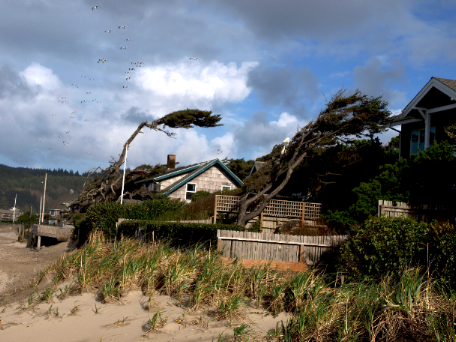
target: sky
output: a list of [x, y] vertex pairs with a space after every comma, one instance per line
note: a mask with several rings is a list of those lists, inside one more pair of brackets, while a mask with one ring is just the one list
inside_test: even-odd
[[[195, 108], [221, 114], [223, 127], [179, 129], [174, 140], [159, 132], [147, 129], [134, 140], [128, 152], [127, 167], [149, 164], [166, 163], [167, 154], [175, 154], [181, 166], [220, 157], [254, 159], [270, 152], [273, 146], [292, 136], [317, 115], [331, 96], [343, 88], [349, 93], [357, 89], [370, 96], [383, 96], [393, 114], [398, 114], [432, 77], [456, 79], [456, 0], [381, 0], [285, 0], [127, 0], [3, 0], [0, 17], [0, 164], [33, 168], [60, 168], [82, 172], [98, 166], [107, 167], [112, 157], [118, 158], [123, 145], [142, 121], [150, 122], [176, 110]], [[378, 137], [386, 144], [397, 132], [389, 130]]]

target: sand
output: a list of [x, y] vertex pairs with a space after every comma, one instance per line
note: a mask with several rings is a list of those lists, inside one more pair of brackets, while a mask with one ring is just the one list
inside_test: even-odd
[[[177, 305], [169, 296], [163, 296], [159, 295], [154, 298], [157, 304], [148, 311], [147, 306], [148, 297], [143, 296], [140, 291], [130, 293], [119, 303], [102, 304], [94, 293], [86, 293], [61, 300], [55, 298], [48, 303], [42, 303], [28, 308], [27, 302], [21, 303], [9, 304], [0, 308], [0, 341], [24, 341], [28, 340], [53, 342], [68, 341], [137, 341], [147, 339], [156, 341], [215, 341], [222, 332], [226, 337], [233, 336], [233, 329], [243, 323], [249, 324], [258, 337], [265, 336], [269, 330], [276, 327], [276, 323], [289, 317], [283, 313], [274, 317], [260, 309], [250, 308], [246, 309], [247, 315], [242, 321], [232, 322], [225, 320], [218, 321], [209, 315], [203, 313], [185, 314], [185, 325], [178, 322], [185, 310]], [[147, 322], [157, 311], [161, 311], [163, 317], [167, 317], [167, 323], [158, 331], [148, 332]]]
[[[28, 299], [32, 289], [28, 286], [38, 271], [44, 270], [47, 266], [72, 249], [72, 245], [65, 242], [44, 248], [37, 252], [25, 247], [25, 243], [17, 243], [17, 232], [7, 227], [0, 226], [0, 341], [27, 341], [27, 340], [52, 342], [115, 341], [137, 341], [141, 340], [164, 341], [216, 341], [221, 333], [228, 337], [233, 336], [233, 329], [244, 323], [249, 325], [259, 340], [267, 335], [268, 330], [275, 328], [277, 323], [288, 319], [290, 315], [282, 313], [275, 317], [260, 308], [244, 307], [245, 317], [237, 321], [217, 320], [213, 312], [208, 309], [207, 312], [190, 313], [169, 296], [159, 295], [154, 296], [155, 305], [149, 311], [147, 307], [148, 298], [139, 291], [130, 292], [121, 302], [102, 303], [96, 293], [87, 293], [72, 295], [63, 299], [58, 298], [60, 291], [56, 292], [50, 300], [29, 306]], [[160, 330], [148, 332], [148, 322], [158, 311], [162, 312], [162, 316], [167, 318], [167, 322]], [[40, 294], [47, 285], [51, 285], [51, 280], [45, 277], [38, 287]], [[63, 289], [69, 283], [64, 283], [57, 286]], [[185, 322], [180, 321], [185, 312]]]

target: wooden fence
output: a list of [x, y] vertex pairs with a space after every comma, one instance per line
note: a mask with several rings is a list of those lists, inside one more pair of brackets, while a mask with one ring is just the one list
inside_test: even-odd
[[331, 236], [298, 236], [277, 234], [245, 232], [221, 230], [217, 230], [218, 249], [223, 251], [223, 256], [229, 258], [233, 258], [237, 257], [243, 259], [266, 260], [297, 262], [305, 262], [310, 265], [319, 261], [322, 254], [333, 246], [338, 244], [346, 239], [347, 235]]
[[422, 204], [413, 206], [403, 202], [396, 202], [396, 206], [392, 201], [379, 200], [378, 205], [378, 216], [397, 217], [409, 217], [413, 218], [418, 221], [430, 222], [435, 219], [440, 220], [453, 220], [456, 215], [449, 206], [445, 205], [433, 204], [435, 205], [427, 204]]
[[[272, 199], [264, 209], [260, 216], [294, 219], [298, 219], [302, 221], [315, 221], [320, 218], [322, 210], [322, 204], [320, 203], [301, 202], [293, 201], [278, 200]], [[216, 219], [218, 212], [235, 213], [239, 211], [239, 197], [235, 196], [219, 195], [215, 196], [214, 217], [214, 223]]]

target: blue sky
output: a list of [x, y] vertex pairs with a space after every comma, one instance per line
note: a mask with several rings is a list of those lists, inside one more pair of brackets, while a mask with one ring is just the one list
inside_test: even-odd
[[[229, 0], [188, 0], [146, 1], [140, 0], [34, 1], [17, 0], [3, 2], [0, 20], [0, 163], [13, 166], [74, 169], [83, 172], [95, 166], [106, 167], [111, 157], [120, 154], [123, 144], [142, 121], [151, 121], [173, 111], [188, 108], [206, 109], [222, 115], [224, 126], [212, 129], [178, 130], [176, 139], [171, 139], [159, 132], [147, 130], [134, 141], [130, 148], [128, 165], [165, 163], [167, 154], [175, 154], [182, 165], [215, 158], [218, 150], [223, 151], [219, 157], [254, 159], [269, 152], [274, 145], [295, 134], [297, 129], [314, 119], [328, 98], [343, 87], [349, 92], [359, 89], [370, 96], [383, 95], [393, 113], [398, 113], [433, 76], [456, 80], [456, 2], [447, 0], [433, 1], [375, 1]], [[384, 143], [397, 133], [390, 131], [379, 136]], [[107, 59], [105, 63], [96, 63], [101, 58]]]

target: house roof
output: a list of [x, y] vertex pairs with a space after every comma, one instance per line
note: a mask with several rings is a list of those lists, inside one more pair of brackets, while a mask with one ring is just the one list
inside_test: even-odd
[[[428, 82], [420, 91], [409, 103], [400, 114], [391, 117], [389, 127], [416, 121], [420, 121], [424, 118], [416, 111], [423, 108], [427, 109], [430, 114], [433, 113], [450, 109], [456, 108], [456, 80], [434, 77], [432, 77]], [[436, 98], [439, 107], [435, 107], [421, 104], [429, 93], [431, 98]], [[436, 95], [447, 96], [447, 99], [445, 99], [443, 105], [438, 100]], [[433, 91], [437, 93], [430, 93]]]
[[256, 160], [253, 165], [249, 175], [248, 177], [249, 177], [256, 171], [258, 171], [267, 163], [265, 162], [258, 161]]
[[173, 183], [160, 191], [166, 195], [168, 195], [176, 190], [186, 183], [190, 181], [213, 166], [217, 165], [221, 167], [232, 179], [240, 185], [244, 183], [230, 170], [217, 158], [217, 159], [190, 165], [185, 167], [181, 167], [173, 170], [171, 170], [148, 179], [136, 182], [134, 183], [137, 184], [147, 182], [155, 182], [163, 180], [183, 174], [187, 174], [185, 176], [177, 180]]

